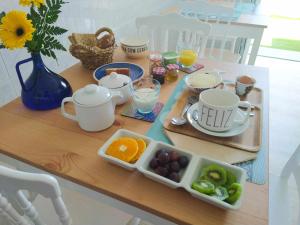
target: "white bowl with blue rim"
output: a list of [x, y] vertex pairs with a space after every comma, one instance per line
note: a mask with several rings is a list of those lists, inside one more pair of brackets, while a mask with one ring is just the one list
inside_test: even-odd
[[136, 64], [124, 62], [113, 62], [115, 63], [110, 63], [102, 66], [96, 69], [93, 74], [94, 79], [99, 83], [99, 80], [105, 76], [106, 76], [106, 69], [113, 68], [128, 68], [130, 72], [129, 72], [132, 82], [135, 82], [141, 79], [144, 73], [144, 71], [142, 67]]

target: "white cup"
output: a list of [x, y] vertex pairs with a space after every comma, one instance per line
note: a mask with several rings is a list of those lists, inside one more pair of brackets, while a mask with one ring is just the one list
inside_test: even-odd
[[[251, 108], [251, 103], [247, 102], [240, 101], [239, 97], [235, 94], [227, 90], [217, 89], [210, 89], [200, 93], [198, 107], [199, 113], [199, 117], [198, 121], [199, 125], [208, 130], [219, 132], [226, 131], [231, 129], [235, 123], [242, 125], [248, 121]], [[247, 109], [246, 113], [242, 120], [235, 120], [238, 109], [238, 106], [242, 106]]]
[[254, 78], [244, 75], [245, 76], [240, 76], [236, 79], [236, 83], [235, 87], [236, 93], [238, 96], [245, 96], [253, 89], [254, 85], [256, 82]]

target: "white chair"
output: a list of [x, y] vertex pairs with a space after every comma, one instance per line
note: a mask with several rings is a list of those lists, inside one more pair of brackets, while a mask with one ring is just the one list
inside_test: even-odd
[[139, 35], [149, 38], [150, 42], [150, 50], [163, 52], [166, 51], [176, 51], [178, 43], [184, 42], [183, 43], [187, 42], [197, 48], [198, 53], [200, 56], [204, 55], [205, 45], [206, 47], [207, 40], [211, 27], [208, 23], [198, 21], [194, 19], [186, 18], [177, 14], [167, 14], [169, 15], [157, 16], [157, 15], [145, 17], [141, 17], [136, 19], [136, 25]]
[[[251, 33], [239, 26], [240, 25], [233, 24], [235, 20], [237, 20], [242, 12], [244, 7], [249, 10], [251, 5], [256, 5], [258, 1], [254, 0], [240, 0], [235, 3], [220, 1], [227, 4], [223, 5], [219, 2], [214, 0], [210, 1], [209, 0], [205, 1], [204, 0], [200, 1], [194, 0], [196, 1], [181, 1], [176, 3], [176, 6], [181, 14], [188, 18], [197, 18], [203, 21], [209, 21], [212, 27], [211, 32], [211, 36], [218, 37], [224, 40], [222, 36], [226, 33], [226, 50], [222, 57], [224, 61], [232, 62], [247, 63], [252, 64], [255, 59], [259, 45], [260, 39], [259, 34]], [[219, 58], [218, 54], [215, 54], [215, 58]], [[219, 49], [219, 47], [214, 47], [215, 49]], [[232, 5], [231, 7], [228, 5]]]
[[[168, 51], [175, 51], [179, 42], [189, 42], [197, 50], [200, 58], [207, 58], [215, 60], [237, 63], [240, 59], [240, 55], [234, 53], [236, 38], [229, 35], [229, 29], [217, 35], [211, 34], [211, 28], [215, 23], [207, 23], [207, 20], [203, 21], [193, 18], [187, 18], [177, 14], [166, 14], [168, 15], [141, 17], [136, 19], [136, 24], [139, 35], [149, 38], [150, 42], [150, 50], [161, 51], [161, 52]], [[220, 24], [220, 19], [215, 22]]]
[[[270, 211], [269, 215], [270, 221], [270, 225], [300, 225], [300, 214], [299, 210], [300, 204], [300, 145], [299, 145], [286, 164], [281, 172], [280, 176], [270, 175], [270, 194], [269, 199]], [[289, 177], [290, 179], [292, 174], [295, 179], [296, 184], [296, 188], [295, 188], [289, 184]], [[293, 206], [293, 202], [297, 204], [298, 208]]]
[[[59, 185], [56, 179], [50, 175], [26, 173], [0, 166], [0, 212], [11, 224], [26, 225], [30, 225], [30, 221], [37, 225], [43, 225], [45, 224], [40, 217], [36, 209], [33, 205], [32, 202], [38, 194], [39, 194], [51, 200], [56, 213], [62, 225], [71, 225], [71, 219], [63, 201]], [[29, 195], [25, 191], [31, 191], [28, 193], [37, 193]]]

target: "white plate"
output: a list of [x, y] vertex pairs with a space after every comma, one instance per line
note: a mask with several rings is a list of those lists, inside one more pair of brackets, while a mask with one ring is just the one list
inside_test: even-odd
[[[187, 119], [190, 124], [196, 129], [204, 133], [212, 136], [223, 137], [230, 137], [238, 135], [244, 132], [248, 127], [250, 122], [248, 118], [247, 122], [242, 125], [235, 123], [231, 129], [227, 131], [221, 132], [216, 132], [208, 130], [202, 127], [198, 124], [198, 122], [193, 119], [192, 114], [195, 111], [193, 110], [198, 110], [198, 103], [194, 103], [189, 109], [187, 113]], [[243, 112], [239, 109], [236, 116], [238, 120], [242, 120], [244, 112]]]

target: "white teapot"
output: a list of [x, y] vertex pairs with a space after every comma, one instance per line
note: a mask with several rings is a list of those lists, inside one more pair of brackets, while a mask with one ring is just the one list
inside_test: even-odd
[[[118, 101], [124, 97], [120, 92], [110, 92], [108, 88], [103, 87], [93, 84], [89, 84], [75, 92], [72, 97], [64, 98], [61, 104], [61, 111], [63, 116], [67, 118], [78, 122], [80, 127], [84, 130], [89, 131], [100, 131], [105, 129], [111, 126], [115, 119], [115, 106]], [[65, 103], [72, 102], [75, 106], [75, 115], [71, 115], [65, 111]]]

